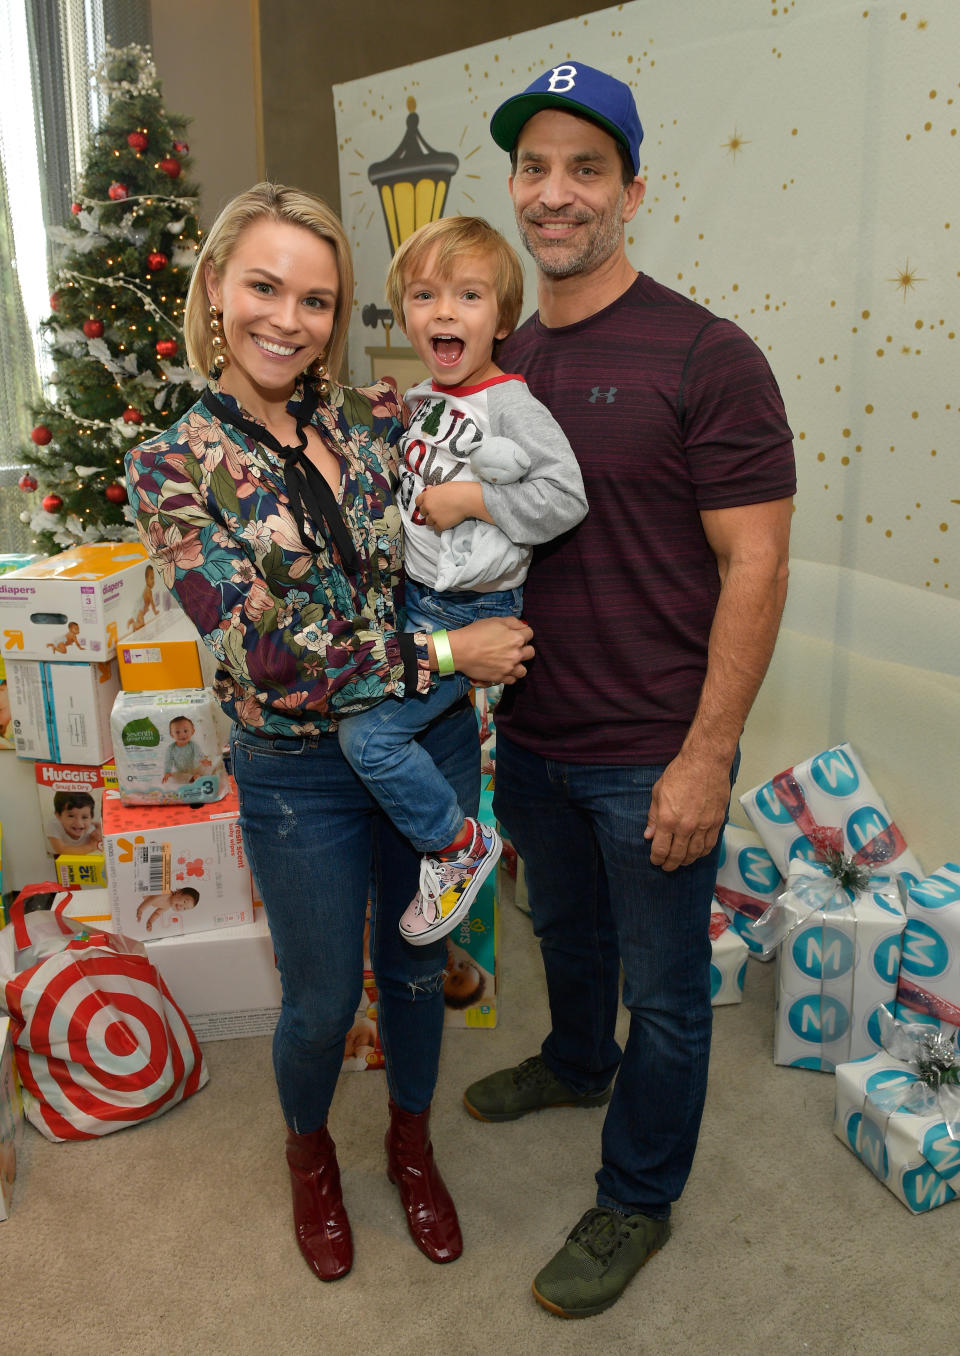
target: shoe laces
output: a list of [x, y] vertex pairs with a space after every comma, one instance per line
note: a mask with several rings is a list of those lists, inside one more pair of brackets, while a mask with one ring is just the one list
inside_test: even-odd
[[554, 1076], [540, 1055], [536, 1055], [525, 1060], [515, 1069], [513, 1077], [515, 1086], [545, 1086], [554, 1081]]
[[623, 1215], [604, 1207], [594, 1207], [584, 1215], [568, 1236], [568, 1241], [577, 1244], [591, 1257], [601, 1263], [608, 1262], [620, 1246], [630, 1237], [633, 1227]]

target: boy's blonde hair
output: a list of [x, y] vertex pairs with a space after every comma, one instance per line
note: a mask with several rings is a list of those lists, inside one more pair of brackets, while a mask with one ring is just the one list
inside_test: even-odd
[[440, 218], [416, 230], [398, 248], [390, 264], [386, 281], [386, 296], [398, 325], [404, 330], [403, 294], [407, 280], [415, 275], [427, 254], [436, 247], [436, 264], [441, 278], [449, 277], [456, 262], [467, 254], [484, 254], [493, 258], [495, 266], [494, 282], [498, 305], [498, 328], [511, 333], [519, 320], [523, 299], [523, 275], [521, 262], [516, 252], [499, 232], [480, 217], [457, 216]]
[[247, 227], [264, 218], [300, 226], [332, 245], [336, 258], [339, 288], [334, 310], [334, 324], [324, 362], [332, 378], [337, 379], [347, 340], [349, 317], [353, 302], [354, 286], [353, 266], [348, 243], [342, 224], [328, 205], [309, 192], [263, 181], [231, 200], [220, 213], [213, 225], [198, 256], [187, 294], [183, 324], [188, 362], [206, 378], [214, 357], [205, 274], [208, 262], [220, 278], [243, 232]]

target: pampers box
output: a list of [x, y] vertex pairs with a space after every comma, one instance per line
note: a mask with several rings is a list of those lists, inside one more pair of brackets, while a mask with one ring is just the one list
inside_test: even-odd
[[105, 662], [52, 662], [8, 657], [6, 661], [7, 682], [16, 752], [21, 758], [97, 766], [105, 762], [111, 755], [110, 713], [119, 688], [116, 659]]
[[106, 660], [115, 655], [117, 640], [144, 623], [148, 615], [171, 620], [177, 615], [172, 599], [138, 542], [102, 542], [76, 547], [55, 556], [35, 561], [0, 578], [0, 628], [3, 653], [23, 659]]
[[114, 930], [138, 940], [236, 927], [253, 921], [252, 883], [242, 844], [236, 788], [228, 777], [228, 795], [212, 806], [160, 805], [148, 809], [125, 806], [116, 791], [103, 791], [103, 825], [108, 889]]
[[229, 790], [222, 757], [222, 742], [219, 729], [219, 704], [209, 690], [192, 688], [160, 692], [119, 692], [112, 708], [111, 724], [118, 791], [125, 805], [196, 804], [222, 800]]

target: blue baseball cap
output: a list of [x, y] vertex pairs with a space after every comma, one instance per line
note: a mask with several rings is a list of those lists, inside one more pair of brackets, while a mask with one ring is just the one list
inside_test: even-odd
[[640, 171], [639, 147], [644, 137], [632, 90], [627, 84], [604, 72], [579, 62], [569, 61], [545, 72], [521, 93], [508, 99], [497, 108], [492, 117], [490, 127], [492, 138], [500, 148], [510, 153], [515, 146], [522, 126], [536, 113], [546, 108], [555, 108], [582, 116], [602, 127], [627, 149], [635, 174]]

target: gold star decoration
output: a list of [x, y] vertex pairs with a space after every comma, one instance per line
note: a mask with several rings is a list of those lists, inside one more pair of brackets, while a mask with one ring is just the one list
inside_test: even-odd
[[734, 132], [727, 142], [722, 144], [724, 149], [731, 153], [735, 159], [737, 155], [745, 145], [750, 144], [748, 140], [742, 138], [735, 127]]
[[912, 290], [918, 283], [927, 280], [917, 275], [915, 269], [911, 269], [909, 259], [907, 259], [903, 268], [898, 274], [888, 280], [896, 285], [903, 293], [903, 300], [905, 305], [908, 292]]

